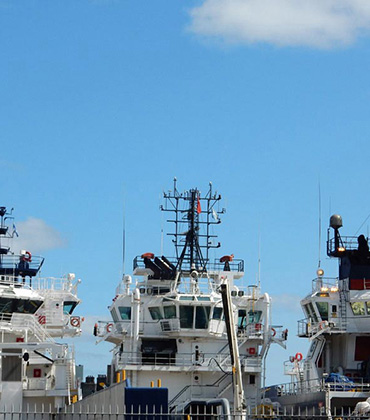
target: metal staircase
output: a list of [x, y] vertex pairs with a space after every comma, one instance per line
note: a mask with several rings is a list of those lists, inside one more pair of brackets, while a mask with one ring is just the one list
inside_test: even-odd
[[339, 304], [340, 322], [340, 327], [342, 331], [346, 331], [347, 329], [347, 313], [348, 291], [348, 280], [346, 279], [340, 281], [339, 294], [340, 300]]
[[75, 370], [74, 355], [74, 351], [72, 350], [67, 361], [66, 372], [66, 388], [68, 391], [68, 398], [70, 404], [71, 402], [71, 393], [75, 388]]
[[46, 342], [55, 343], [55, 340], [50, 336], [45, 327], [40, 324], [37, 319], [34, 315], [28, 314], [13, 313], [10, 320], [10, 326], [13, 331], [19, 331], [25, 333], [25, 341], [28, 342], [32, 340], [39, 342]]

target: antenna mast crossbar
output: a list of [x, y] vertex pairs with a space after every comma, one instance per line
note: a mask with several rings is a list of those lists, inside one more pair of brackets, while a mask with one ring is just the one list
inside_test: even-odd
[[[225, 213], [225, 209], [217, 211], [214, 206], [221, 200], [221, 196], [212, 192], [212, 184], [210, 183], [209, 190], [205, 196], [201, 198], [201, 193], [197, 188], [186, 191], [183, 193], [178, 193], [175, 177], [173, 191], [165, 192], [164, 197], [165, 201], [164, 205], [160, 207], [162, 211], [174, 213], [175, 217], [166, 221], [174, 224], [175, 231], [167, 234], [174, 237], [173, 241], [175, 245], [176, 255], [178, 262], [176, 269], [196, 270], [200, 272], [207, 272], [206, 266], [209, 260], [209, 250], [213, 248], [218, 248], [221, 244], [214, 245], [212, 239], [218, 237], [210, 233], [210, 226], [221, 223], [219, 216]], [[202, 235], [199, 229], [202, 225], [205, 231]], [[188, 267], [182, 267], [185, 262]]]

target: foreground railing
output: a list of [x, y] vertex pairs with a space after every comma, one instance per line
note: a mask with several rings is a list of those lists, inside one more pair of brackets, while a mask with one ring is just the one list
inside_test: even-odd
[[335, 409], [330, 413], [325, 413], [323, 409], [318, 409], [294, 407], [276, 410], [273, 410], [270, 406], [262, 405], [257, 408], [253, 408], [247, 407], [243, 414], [237, 413], [220, 413], [220, 410], [210, 410], [204, 406], [196, 406], [191, 411], [185, 410], [177, 413], [155, 412], [152, 407], [148, 406], [140, 409], [133, 410], [119, 409], [115, 407], [99, 407], [97, 406], [89, 407], [85, 410], [73, 410], [73, 405], [66, 408], [60, 409], [53, 409], [47, 406], [42, 409], [25, 411], [20, 411], [15, 408], [10, 410], [0, 410], [0, 419], [3, 420], [245, 420], [268, 419], [286, 420], [301, 419], [307, 420], [312, 419], [331, 420], [335, 419], [348, 420], [352, 420], [369, 419], [369, 414], [357, 413], [353, 410], [349, 409]]

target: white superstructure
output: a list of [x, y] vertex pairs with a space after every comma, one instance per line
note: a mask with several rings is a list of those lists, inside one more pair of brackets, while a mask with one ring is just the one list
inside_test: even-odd
[[0, 208], [0, 370], [0, 412], [19, 412], [51, 410], [63, 407], [77, 397], [74, 352], [74, 348], [55, 340], [66, 337], [74, 337], [80, 335], [82, 318], [72, 315], [73, 311], [80, 301], [77, 297], [77, 284], [74, 274], [69, 274], [63, 278], [42, 278], [38, 273], [44, 261], [42, 257], [32, 256], [29, 251], [21, 251], [19, 255], [14, 254], [7, 245], [13, 236], [5, 222], [12, 218], [4, 206]]
[[220, 215], [224, 210], [219, 211], [216, 206], [221, 197], [210, 190], [203, 198], [199, 190], [195, 189], [179, 194], [175, 183], [173, 193], [164, 194], [165, 206], [161, 209], [171, 213], [174, 229], [173, 236], [177, 257], [172, 259], [148, 253], [134, 259], [133, 277], [125, 275], [109, 308], [112, 318], [111, 322], [98, 322], [94, 333], [99, 337], [114, 344], [112, 365], [115, 373], [130, 379], [132, 387], [148, 387], [159, 382], [169, 389], [169, 405], [173, 409], [212, 399], [226, 398], [233, 403], [233, 373], [236, 369], [231, 359], [220, 286], [228, 283], [232, 300], [232, 313], [231, 328], [236, 330], [240, 359], [241, 373], [246, 405], [254, 408], [260, 405], [264, 363], [270, 344], [274, 342], [284, 346], [288, 331], [271, 324], [270, 308], [271, 300], [267, 293], [262, 293], [259, 286], [253, 285], [244, 289], [240, 286], [244, 271], [244, 261], [234, 259], [234, 255], [226, 255], [219, 260], [210, 262], [208, 252], [211, 247], [219, 248], [220, 244], [213, 246], [215, 236], [210, 234], [210, 226], [220, 223]]
[[362, 234], [358, 237], [341, 236], [338, 231], [342, 226], [341, 216], [335, 215], [330, 218], [330, 225], [335, 235], [330, 239], [328, 230], [327, 255], [339, 259], [339, 276], [335, 278], [325, 278], [322, 268], [317, 270], [318, 277], [313, 281], [312, 290], [300, 303], [306, 318], [298, 322], [298, 335], [308, 339], [311, 343], [305, 359], [298, 353], [285, 362], [285, 373], [291, 377], [291, 381], [276, 388], [272, 399], [276, 399], [282, 406], [299, 407], [307, 407], [318, 412], [323, 412], [330, 417], [335, 412], [340, 413], [343, 409], [345, 413], [355, 408], [357, 402], [365, 401], [370, 395], [370, 257], [368, 241]]

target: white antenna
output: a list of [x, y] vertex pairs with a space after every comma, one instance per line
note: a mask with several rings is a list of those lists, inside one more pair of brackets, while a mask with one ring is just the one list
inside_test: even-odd
[[321, 264], [321, 188], [320, 177], [318, 186], [319, 192], [319, 214], [319, 227], [318, 225], [319, 230], [318, 241], [319, 239], [318, 254], [318, 268], [320, 268]]
[[163, 256], [164, 254], [163, 243], [164, 245], [164, 226], [163, 228], [164, 222], [164, 215], [162, 211], [161, 218], [161, 242], [160, 246], [161, 254], [159, 255]]
[[123, 220], [122, 239], [122, 274], [124, 277], [125, 271], [125, 196], [124, 194], [123, 201]]
[[[318, 242], [319, 240], [318, 249], [318, 267], [316, 272], [318, 277], [318, 279], [321, 283], [322, 286], [322, 284], [321, 280], [324, 275], [324, 271], [321, 267], [321, 216], [321, 186], [320, 177], [319, 179], [318, 186], [319, 200], [318, 205], [319, 217], [318, 230], [319, 228], [318, 237]], [[331, 203], [330, 206], [331, 208]]]
[[261, 273], [261, 258], [260, 254], [261, 248], [261, 240], [260, 227], [259, 225], [258, 240], [258, 288], [260, 288], [261, 282], [261, 277], [260, 279]]

